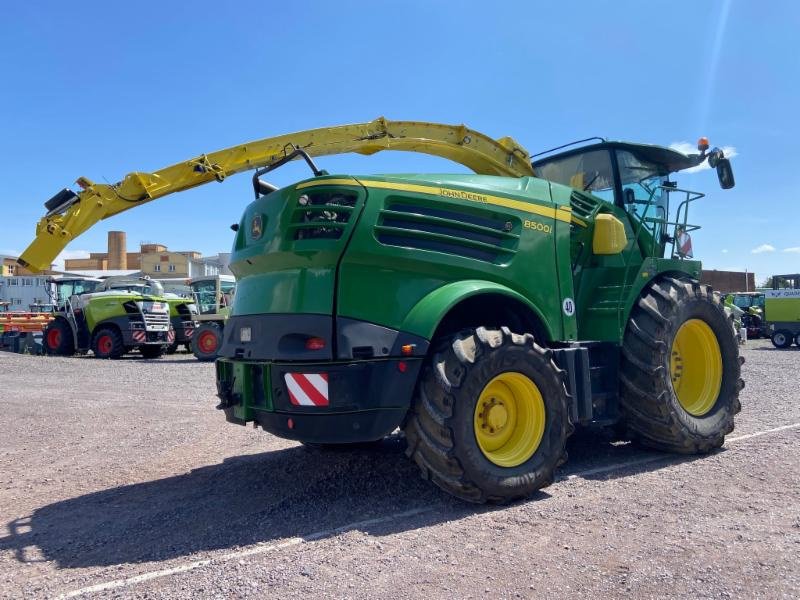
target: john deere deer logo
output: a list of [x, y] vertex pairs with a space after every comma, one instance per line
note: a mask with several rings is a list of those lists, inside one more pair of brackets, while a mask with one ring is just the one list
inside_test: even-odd
[[251, 222], [251, 238], [255, 240], [260, 238], [262, 234], [263, 230], [262, 223], [262, 218], [260, 214], [254, 216]]

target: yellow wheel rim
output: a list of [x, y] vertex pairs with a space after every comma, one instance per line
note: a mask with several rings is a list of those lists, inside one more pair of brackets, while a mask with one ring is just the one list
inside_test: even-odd
[[722, 380], [722, 360], [719, 344], [715, 335], [707, 323], [699, 319], [691, 319], [684, 322], [678, 330], [672, 343], [670, 368], [673, 388], [680, 404], [685, 411], [694, 416], [702, 416], [708, 413], [714, 406], [718, 397]]
[[529, 377], [517, 372], [506, 372], [495, 377], [487, 384], [481, 393], [474, 412], [474, 430], [477, 443], [481, 451], [488, 460], [501, 467], [516, 467], [527, 461], [537, 450], [542, 440], [546, 419], [546, 413], [542, 395], [537, 386]]

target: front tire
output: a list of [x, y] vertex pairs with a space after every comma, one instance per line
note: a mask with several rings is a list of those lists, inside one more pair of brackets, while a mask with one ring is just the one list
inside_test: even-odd
[[408, 445], [407, 453], [420, 467], [423, 476], [445, 491], [461, 499], [477, 503], [502, 503], [526, 497], [553, 482], [554, 470], [566, 460], [565, 443], [573, 428], [568, 419], [567, 396], [560, 371], [552, 361], [551, 352], [537, 345], [531, 334], [517, 335], [504, 328], [495, 331], [481, 327], [461, 332], [443, 341], [433, 353], [423, 368], [412, 411], [404, 427]]
[[110, 327], [102, 327], [94, 333], [92, 344], [92, 350], [96, 358], [109, 359], [117, 359], [123, 356], [125, 352], [125, 348], [122, 336], [117, 329]]
[[737, 341], [732, 334], [721, 303], [708, 287], [692, 281], [666, 277], [652, 283], [643, 291], [631, 312], [623, 342], [620, 372], [620, 402], [624, 424], [629, 435], [646, 446], [659, 450], [689, 454], [709, 452], [723, 444], [725, 436], [734, 429], [734, 415], [740, 411], [739, 392], [744, 385], [740, 377], [740, 361]]
[[201, 361], [211, 361], [215, 360], [222, 343], [222, 332], [220, 326], [216, 323], [203, 323], [196, 329], [192, 337], [192, 351], [197, 359]]

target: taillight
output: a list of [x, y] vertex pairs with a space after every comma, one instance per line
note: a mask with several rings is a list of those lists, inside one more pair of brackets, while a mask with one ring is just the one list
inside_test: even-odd
[[306, 340], [305, 345], [305, 349], [313, 351], [320, 350], [324, 349], [326, 344], [324, 339], [319, 337], [311, 337]]

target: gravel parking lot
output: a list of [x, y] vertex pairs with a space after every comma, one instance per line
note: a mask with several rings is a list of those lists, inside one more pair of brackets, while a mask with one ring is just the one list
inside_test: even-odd
[[270, 597], [510, 597], [728, 597], [797, 598], [800, 591], [800, 349], [774, 350], [769, 342], [751, 340], [744, 349], [742, 409], [725, 449], [708, 457], [687, 458], [649, 452], [594, 434], [575, 435], [558, 481], [529, 501], [502, 508], [477, 507], [457, 502], [421, 480], [402, 452], [403, 439], [390, 437], [376, 451], [318, 452], [252, 429], [230, 425], [214, 407], [213, 367], [182, 354], [151, 361], [131, 357], [117, 362], [80, 358], [48, 358], [0, 353], [0, 597], [183, 598]]

